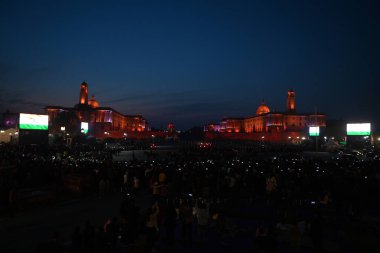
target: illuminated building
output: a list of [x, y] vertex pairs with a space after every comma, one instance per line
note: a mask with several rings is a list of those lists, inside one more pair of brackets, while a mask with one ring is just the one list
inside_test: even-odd
[[[243, 118], [223, 118], [219, 125], [214, 124], [210, 124], [205, 127], [205, 131], [208, 133], [208, 137], [213, 138], [218, 136], [213, 133], [225, 133], [219, 136], [230, 138], [234, 132], [236, 137], [240, 137], [250, 139], [262, 139], [278, 141], [290, 139], [305, 136], [309, 126], [325, 126], [325, 114], [317, 113], [297, 113], [295, 103], [295, 93], [293, 90], [289, 90], [287, 94], [286, 105], [286, 112], [272, 112], [263, 99], [254, 116]], [[238, 133], [241, 135], [236, 135]]]
[[144, 132], [148, 130], [147, 123], [145, 119], [140, 115], [124, 115], [110, 107], [101, 107], [98, 101], [95, 100], [94, 95], [89, 101], [88, 96], [88, 84], [84, 81], [80, 86], [80, 90], [79, 103], [72, 108], [57, 106], [47, 106], [45, 109], [49, 117], [49, 129], [50, 133], [61, 133], [63, 128], [67, 133], [71, 132], [76, 133], [80, 132], [80, 128], [81, 122], [89, 122], [89, 134], [98, 137], [112, 137], [108, 134], [122, 135], [126, 132]]

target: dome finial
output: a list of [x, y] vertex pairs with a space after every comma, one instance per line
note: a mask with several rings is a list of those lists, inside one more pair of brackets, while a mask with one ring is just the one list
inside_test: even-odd
[[265, 104], [265, 100], [263, 99], [260, 106], [258, 107], [256, 111], [256, 115], [259, 115], [269, 113], [270, 111], [269, 107]]

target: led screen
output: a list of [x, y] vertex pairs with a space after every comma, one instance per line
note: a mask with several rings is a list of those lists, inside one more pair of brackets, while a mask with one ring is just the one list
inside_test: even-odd
[[319, 129], [320, 131], [319, 127], [309, 127], [309, 136], [319, 136]]
[[20, 113], [19, 128], [21, 129], [40, 130], [48, 130], [48, 115], [28, 114]]
[[358, 124], [347, 124], [347, 135], [356, 136], [363, 136], [370, 135], [371, 133], [371, 124], [369, 123], [360, 123]]
[[81, 132], [85, 133], [86, 135], [88, 132], [88, 122], [81, 122]]

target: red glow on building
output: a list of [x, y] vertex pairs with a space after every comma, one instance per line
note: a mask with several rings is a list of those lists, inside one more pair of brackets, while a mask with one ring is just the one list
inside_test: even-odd
[[88, 101], [88, 84], [84, 81], [80, 86], [80, 95], [79, 104], [72, 108], [57, 106], [47, 106], [45, 109], [49, 117], [49, 125], [50, 133], [61, 133], [61, 127], [64, 126], [66, 130], [74, 133], [80, 130], [80, 122], [89, 122], [89, 134], [96, 137], [104, 138], [108, 137], [110, 132], [114, 132], [119, 131], [123, 132], [128, 131], [133, 131], [142, 132], [148, 129], [146, 120], [140, 115], [124, 115], [112, 108], [108, 107], [101, 107], [98, 101], [96, 101], [94, 96]]
[[[256, 111], [256, 115], [245, 118], [225, 118], [217, 125], [213, 123], [208, 125], [204, 128], [207, 133], [208, 138], [216, 138], [237, 139], [244, 138], [256, 140], [261, 140], [264, 132], [265, 134], [265, 141], [286, 141], [289, 135], [293, 139], [299, 137], [299, 139], [307, 133], [308, 127], [311, 126], [316, 126], [325, 127], [325, 114], [317, 113], [306, 113], [302, 114], [296, 113], [295, 100], [295, 93], [292, 89], [287, 92], [286, 112], [272, 112], [263, 100]], [[235, 134], [240, 133], [239, 136]]]
[[79, 103], [83, 105], [83, 104], [86, 105], [88, 104], [88, 85], [85, 81], [81, 84], [80, 91], [80, 101]]

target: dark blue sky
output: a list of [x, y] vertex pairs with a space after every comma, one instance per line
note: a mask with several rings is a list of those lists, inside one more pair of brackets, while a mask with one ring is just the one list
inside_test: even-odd
[[44, 105], [73, 106], [78, 100], [80, 83], [85, 79], [89, 84], [90, 94], [94, 94], [102, 106], [110, 106], [125, 114], [143, 114], [155, 128], [173, 121], [180, 130], [196, 125], [202, 125], [211, 121], [218, 122], [222, 116], [253, 116], [261, 100], [265, 99], [271, 110], [285, 111], [286, 92], [290, 87], [296, 91], [296, 104], [298, 112], [312, 112], [316, 107], [334, 119], [378, 121], [380, 104], [380, 65], [379, 60], [380, 30], [379, 5], [374, 1], [301, 0], [297, 1], [172, 1], [32, 1], [0, 0], [0, 110], [41, 112]]

